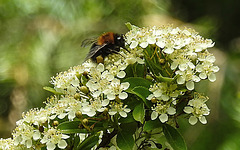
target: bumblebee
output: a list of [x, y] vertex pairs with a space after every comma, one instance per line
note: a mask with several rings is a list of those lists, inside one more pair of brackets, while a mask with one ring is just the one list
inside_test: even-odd
[[[125, 41], [123, 36], [124, 35], [111, 32], [107, 32], [98, 37], [96, 41], [92, 40], [92, 45], [89, 52], [86, 57], [85, 60], [91, 59], [93, 61], [98, 63], [103, 62], [104, 58], [110, 54], [114, 54], [112, 53], [118, 54], [120, 50], [120, 48], [122, 48], [128, 51], [125, 46]], [[82, 46], [88, 45], [91, 40], [87, 40], [89, 39], [82, 41]]]

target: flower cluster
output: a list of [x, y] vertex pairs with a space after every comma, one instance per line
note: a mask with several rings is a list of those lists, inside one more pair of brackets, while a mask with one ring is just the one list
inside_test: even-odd
[[150, 99], [152, 103], [156, 103], [152, 109], [153, 111], [151, 116], [152, 120], [154, 120], [156, 119], [158, 115], [160, 115], [159, 117], [160, 121], [164, 123], [164, 122], [168, 121], [168, 115], [174, 115], [176, 112], [176, 108], [175, 110], [174, 105], [176, 105], [178, 95], [180, 95], [180, 91], [175, 89], [177, 89], [177, 84], [170, 84], [169, 86], [167, 82], [159, 82], [161, 83], [156, 83], [148, 89], [154, 94], [150, 94], [147, 98], [149, 101]]
[[[194, 30], [186, 28], [182, 30], [178, 28], [174, 28], [170, 25], [166, 25], [168, 26], [139, 28], [135, 26], [132, 26], [132, 30], [126, 34], [126, 41], [131, 49], [135, 50], [138, 49], [143, 49], [145, 61], [149, 64], [148, 60], [153, 61], [160, 67], [159, 72], [156, 73], [157, 67], [150, 65], [150, 76], [155, 75], [156, 81], [148, 90], [153, 93], [146, 98], [153, 103], [151, 119], [154, 120], [159, 116], [160, 121], [164, 123], [164, 122], [168, 121], [168, 115], [174, 115], [176, 112], [176, 108], [177, 102], [182, 100], [181, 97], [183, 95], [187, 96], [185, 93], [186, 90], [182, 88], [182, 84], [190, 91], [194, 91], [195, 83], [207, 79], [213, 83], [216, 79], [215, 73], [219, 71], [219, 67], [214, 65], [215, 58], [207, 49], [215, 46], [211, 39], [205, 39], [199, 35]], [[202, 123], [206, 124], [206, 119], [201, 115], [208, 115], [209, 111], [200, 115], [195, 112], [191, 112], [194, 115], [190, 117], [190, 124], [196, 124], [196, 118], [200, 119]], [[195, 111], [198, 106], [192, 106], [190, 100], [188, 105], [191, 105]], [[187, 112], [184, 108], [185, 113], [189, 114], [190, 113], [189, 107]], [[164, 80], [164, 78], [173, 79], [168, 81]], [[161, 80], [158, 80], [160, 76]]]
[[[183, 30], [169, 26], [139, 28], [131, 25], [131, 30], [125, 35], [126, 46], [128, 51], [121, 49], [119, 54], [110, 54], [104, 58], [103, 63], [95, 63], [90, 60], [85, 61], [83, 64], [71, 68], [67, 71], [60, 73], [50, 81], [54, 87], [45, 89], [55, 94], [46, 101], [46, 108], [33, 109], [23, 114], [23, 118], [17, 122], [17, 126], [13, 133], [13, 139], [0, 139], [0, 149], [40, 149], [44, 147], [48, 150], [59, 149], [66, 149], [69, 145], [78, 149], [87, 145], [81, 144], [86, 138], [97, 145], [84, 149], [94, 149], [101, 145], [102, 137], [110, 137], [117, 134], [117, 131], [124, 131], [124, 129], [119, 130], [122, 122], [119, 121], [122, 117], [131, 122], [138, 121], [144, 124], [145, 115], [148, 110], [151, 115], [151, 120], [159, 119], [161, 123], [166, 123], [170, 124], [172, 119], [185, 113], [189, 119], [189, 123], [193, 125], [199, 121], [204, 124], [208, 123], [205, 117], [210, 111], [206, 104], [208, 98], [200, 94], [195, 91], [195, 83], [207, 79], [213, 83], [216, 79], [215, 73], [219, 71], [218, 67], [214, 65], [215, 57], [207, 49], [213, 47], [214, 43], [210, 39], [205, 39], [199, 35], [193, 30], [185, 28]], [[115, 149], [117, 145], [110, 142], [111, 139], [102, 143], [111, 143], [108, 147]], [[70, 142], [73, 137], [77, 137], [79, 143]], [[186, 106], [177, 107], [183, 104]], [[178, 108], [185, 108], [179, 111]]]
[[212, 82], [216, 80], [215, 73], [219, 71], [218, 67], [213, 65], [215, 58], [212, 54], [208, 52], [207, 48], [210, 48], [214, 46], [214, 43], [209, 39], [205, 39], [196, 33], [194, 30], [185, 28], [184, 31], [178, 28], [174, 28], [169, 25], [167, 26], [155, 27], [139, 28], [135, 27], [130, 31], [126, 35], [126, 40], [130, 45], [129, 47], [132, 49], [144, 49], [149, 46], [153, 45], [157, 47], [157, 49], [154, 53], [160, 57], [161, 56], [168, 64], [169, 68], [173, 71], [174, 75], [178, 75], [177, 84], [186, 84], [187, 90], [194, 90], [194, 82], [198, 82], [202, 79], [208, 79]]

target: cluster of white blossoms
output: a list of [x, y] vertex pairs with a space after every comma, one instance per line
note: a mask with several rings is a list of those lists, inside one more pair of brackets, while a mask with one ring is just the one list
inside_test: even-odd
[[[12, 138], [9, 138], [5, 139], [1, 138], [0, 141], [0, 149], [3, 150], [15, 150], [15, 146], [14, 145]], [[17, 149], [16, 150], [21, 149], [19, 148]]]
[[[50, 81], [54, 87], [47, 89], [55, 94], [46, 101], [46, 108], [33, 109], [23, 114], [23, 118], [17, 122], [17, 126], [13, 133], [13, 138], [5, 139], [0, 139], [0, 149], [6, 150], [11, 149], [15, 150], [22, 149], [40, 149], [45, 146], [47, 150], [62, 149], [66, 149], [70, 135], [62, 133], [58, 125], [65, 122], [78, 121], [82, 123], [83, 128], [89, 131], [92, 130], [97, 122], [106, 121], [110, 121], [109, 126], [115, 121], [117, 127], [120, 123], [115, 120], [124, 117], [133, 116], [128, 114], [133, 112], [134, 108], [141, 98], [145, 96], [143, 103], [151, 101], [151, 106], [145, 106], [144, 109], [148, 107], [151, 109], [151, 120], [158, 118], [162, 123], [166, 123], [178, 113], [176, 107], [183, 101], [188, 103], [182, 111], [189, 116], [189, 123], [193, 125], [199, 121], [204, 124], [208, 123], [205, 117], [210, 111], [205, 103], [209, 99], [195, 92], [194, 83], [207, 79], [212, 82], [216, 80], [215, 73], [219, 71], [218, 67], [214, 65], [215, 57], [206, 50], [215, 44], [210, 40], [204, 39], [194, 31], [186, 28], [183, 30], [170, 26], [139, 28], [132, 25], [132, 29], [125, 36], [127, 51], [121, 49], [119, 54], [111, 54], [106, 56], [103, 63], [95, 63], [90, 60], [85, 61], [83, 64], [71, 68], [67, 71], [60, 73]], [[142, 96], [140, 92], [136, 94], [132, 90], [134, 85], [143, 87], [138, 89], [148, 89], [151, 94]], [[84, 119], [92, 117], [98, 121], [90, 127], [83, 123]], [[89, 133], [77, 133], [81, 142], [91, 134]], [[134, 77], [141, 78], [144, 83], [134, 83]], [[132, 79], [123, 81], [129, 77]], [[152, 78], [147, 80], [147, 76]], [[102, 134], [99, 138], [100, 143]]]
[[207, 48], [210, 48], [214, 46], [213, 41], [209, 39], [205, 39], [196, 33], [194, 30], [185, 28], [184, 31], [178, 28], [174, 28], [168, 24], [168, 26], [139, 28], [135, 27], [130, 31], [126, 35], [126, 41], [131, 49], [142, 49], [146, 48], [150, 45], [156, 46], [160, 49], [156, 52], [164, 56], [165, 62], [168, 62], [170, 69], [176, 74], [174, 75], [179, 75], [177, 82], [179, 84], [186, 84], [187, 90], [194, 90], [194, 82], [198, 82], [202, 79], [208, 79], [212, 82], [216, 80], [215, 73], [219, 71], [218, 67], [213, 65], [215, 58], [212, 54], [208, 52]]
[[[110, 103], [110, 101], [117, 99], [123, 100], [127, 98], [128, 96], [127, 92], [124, 91], [129, 88], [129, 83], [125, 82], [121, 83], [120, 79], [125, 77], [126, 73], [123, 71], [126, 67], [126, 65], [119, 65], [119, 62], [121, 62], [121, 58], [117, 61], [112, 62], [102, 64], [102, 63], [97, 64], [90, 61], [88, 61], [79, 66], [71, 68], [68, 72], [61, 73], [56, 76], [51, 82], [54, 86], [54, 88], [57, 92], [74, 96], [77, 92], [81, 98], [80, 104], [82, 108], [81, 111], [84, 114], [86, 114], [91, 117], [95, 115], [97, 111], [98, 112], [103, 112]], [[73, 107], [68, 110], [74, 112], [78, 110], [73, 111]], [[125, 108], [128, 106], [124, 105], [121, 107]], [[118, 102], [113, 104], [118, 105]], [[111, 107], [115, 107], [111, 104], [110, 111]], [[114, 59], [114, 57], [111, 58]]]
[[[164, 60], [162, 67], [166, 69], [167, 75], [166, 77], [174, 79], [176, 78], [176, 84], [173, 82], [166, 82], [154, 83], [154, 85], [149, 88], [149, 91], [153, 93], [146, 98], [153, 102], [152, 113], [151, 117], [153, 121], [155, 119], [159, 116], [160, 121], [164, 123], [164, 122], [168, 121], [168, 115], [174, 115], [176, 112], [175, 106], [179, 97], [184, 94], [186, 90], [177, 90], [183, 85], [190, 91], [194, 91], [194, 82], [199, 82], [202, 80], [207, 79], [213, 83], [216, 79], [215, 73], [219, 71], [219, 67], [214, 65], [215, 58], [212, 54], [208, 52], [207, 48], [210, 48], [214, 46], [213, 41], [209, 39], [205, 39], [199, 35], [194, 30], [186, 28], [182, 30], [178, 28], [174, 28], [170, 25], [166, 25], [168, 26], [139, 28], [133, 25], [131, 30], [126, 34], [126, 41], [129, 45], [130, 48], [134, 50], [139, 49], [143, 49], [143, 52], [150, 53], [146, 49], [148, 48], [152, 50], [153, 55], [157, 55], [158, 59]], [[189, 121], [192, 125], [197, 122], [196, 118], [198, 118], [201, 123], [205, 124], [206, 120], [204, 116], [209, 114], [206, 104], [200, 107], [201, 103], [197, 106], [192, 104], [194, 100], [190, 100], [188, 105], [192, 106], [190, 111], [190, 107], [187, 107], [183, 110], [188, 114], [192, 113], [194, 115], [190, 117]], [[150, 55], [151, 59], [155, 56], [151, 56]], [[161, 66], [160, 62], [158, 65]], [[201, 108], [201, 113], [199, 112]]]
[[177, 104], [177, 100], [176, 98], [181, 94], [179, 90], [175, 90], [177, 89], [177, 84], [170, 84], [169, 86], [167, 82], [159, 82], [161, 83], [156, 83], [148, 89], [152, 92], [147, 98], [149, 101], [150, 99], [152, 103], [156, 103], [152, 109], [151, 119], [154, 120], [159, 116], [160, 121], [163, 123], [167, 121], [168, 121], [168, 115], [172, 115], [176, 114], [176, 110], [173, 106]]

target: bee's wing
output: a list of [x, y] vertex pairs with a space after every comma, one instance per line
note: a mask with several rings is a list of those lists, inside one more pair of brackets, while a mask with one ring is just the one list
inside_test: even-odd
[[86, 47], [90, 45], [92, 45], [92, 44], [97, 42], [97, 37], [92, 38], [86, 39], [82, 41], [81, 47]]
[[89, 59], [95, 55], [93, 54], [95, 54], [101, 49], [107, 45], [107, 44], [100, 45], [96, 45], [94, 42], [94, 44], [91, 48], [89, 52], [84, 61], [88, 60]]

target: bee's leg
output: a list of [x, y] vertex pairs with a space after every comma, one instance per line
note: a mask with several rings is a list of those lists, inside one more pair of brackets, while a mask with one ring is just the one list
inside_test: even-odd
[[124, 49], [128, 52], [130, 53], [130, 51], [124, 46], [125, 47], [121, 47]]
[[123, 57], [119, 52], [119, 51], [112, 49], [107, 49], [109, 50], [109, 54], [111, 54], [112, 53], [121, 55]]

